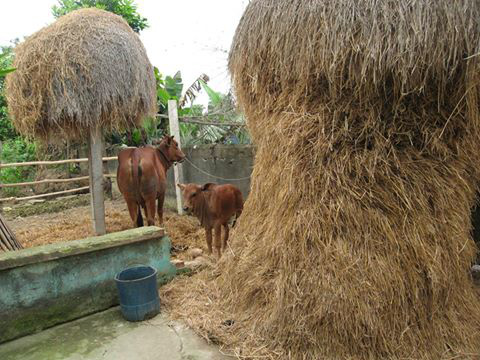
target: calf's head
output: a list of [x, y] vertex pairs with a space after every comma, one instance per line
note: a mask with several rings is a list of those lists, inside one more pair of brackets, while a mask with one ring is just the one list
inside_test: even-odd
[[195, 184], [189, 183], [191, 184], [180, 184], [180, 183], [176, 185], [181, 189], [182, 193], [183, 203], [183, 210], [188, 213], [190, 213], [194, 211], [196, 203], [199, 201], [197, 199], [202, 191], [202, 186]]
[[166, 135], [160, 142], [157, 148], [169, 161], [174, 162], [181, 162], [185, 159], [185, 155], [179, 147], [177, 142], [174, 138], [174, 136], [170, 136]]
[[182, 190], [183, 204], [183, 210], [188, 213], [194, 212], [196, 208], [197, 208], [201, 205], [200, 201], [205, 201], [204, 199], [200, 199], [202, 192], [209, 190], [210, 188], [216, 184], [209, 183], [202, 185], [195, 184], [191, 183], [187, 184], [180, 184], [180, 183], [176, 185]]

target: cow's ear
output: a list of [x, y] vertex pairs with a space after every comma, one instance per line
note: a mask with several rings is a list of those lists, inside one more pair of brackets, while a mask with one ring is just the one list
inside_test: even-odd
[[185, 184], [177, 183], [177, 186], [182, 190], [186, 189], [185, 188]]
[[208, 190], [216, 184], [213, 183], [207, 183], [203, 185], [201, 189], [202, 191], [206, 191]]
[[167, 144], [167, 145], [171, 145], [173, 137], [174, 136], [166, 136]]

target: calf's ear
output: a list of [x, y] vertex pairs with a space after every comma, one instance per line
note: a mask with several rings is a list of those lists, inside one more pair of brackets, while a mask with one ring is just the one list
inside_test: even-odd
[[202, 191], [206, 191], [210, 189], [210, 188], [216, 184], [213, 183], [207, 183], [203, 185], [201, 189]]
[[185, 185], [180, 183], [177, 183], [177, 186], [182, 190], [186, 189], [185, 188]]

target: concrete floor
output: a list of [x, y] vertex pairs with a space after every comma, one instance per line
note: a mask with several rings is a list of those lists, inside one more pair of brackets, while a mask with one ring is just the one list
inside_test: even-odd
[[28, 336], [0, 345], [0, 360], [78, 360], [82, 359], [95, 360], [157, 360], [216, 360], [233, 359], [220, 353], [218, 348], [207, 343], [184, 326], [176, 322], [169, 321], [165, 315], [161, 314], [152, 319], [136, 323], [127, 322], [122, 318], [119, 307], [111, 309]]

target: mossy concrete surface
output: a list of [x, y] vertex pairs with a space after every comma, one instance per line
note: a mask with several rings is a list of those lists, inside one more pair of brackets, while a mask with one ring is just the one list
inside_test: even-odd
[[118, 297], [114, 277], [116, 273], [128, 267], [138, 264], [150, 265], [158, 270], [157, 278], [160, 285], [175, 276], [176, 269], [170, 262], [170, 239], [164, 235], [163, 229], [155, 227], [145, 227], [106, 235], [68, 242], [52, 244], [8, 253], [0, 254], [0, 343], [22, 336], [105, 309], [118, 304]]
[[155, 359], [176, 360], [221, 360], [229, 358], [221, 354], [217, 347], [208, 344], [185, 327], [178, 323], [169, 321], [165, 315], [161, 314], [147, 321], [132, 323], [122, 319], [119, 307], [99, 313], [28, 336], [0, 345], [0, 360], [37, 360], [41, 359], [56, 360], [74, 360], [81, 359], [94, 360], [98, 359], [111, 360], [151, 360]]
[[164, 230], [153, 226], [132, 229], [93, 237], [65, 242], [60, 242], [14, 251], [0, 253], [0, 270], [4, 270], [25, 265], [57, 259], [80, 254], [93, 252], [109, 248], [121, 246], [153, 239], [159, 239], [164, 236]]

